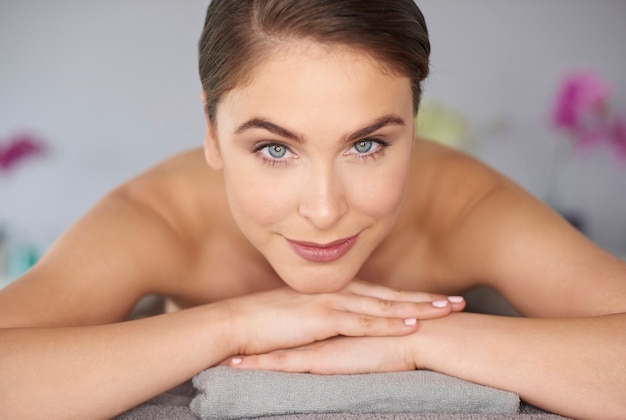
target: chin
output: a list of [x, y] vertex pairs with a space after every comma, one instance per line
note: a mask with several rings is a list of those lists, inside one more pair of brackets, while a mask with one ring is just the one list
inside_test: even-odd
[[308, 294], [319, 294], [339, 292], [341, 290], [348, 284], [346, 283], [338, 286], [333, 284], [327, 284], [313, 283], [303, 284], [299, 281], [298, 284], [292, 285], [288, 283], [291, 288], [298, 292]]
[[297, 292], [309, 294], [332, 293], [337, 292], [343, 289], [355, 278], [357, 270], [353, 272], [342, 267], [338, 267], [333, 264], [334, 266], [329, 265], [306, 267], [301, 267], [289, 273], [278, 273], [285, 283]]

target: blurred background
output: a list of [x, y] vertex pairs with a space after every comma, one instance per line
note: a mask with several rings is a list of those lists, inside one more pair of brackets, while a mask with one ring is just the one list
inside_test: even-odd
[[[173, 154], [202, 144], [204, 125], [196, 60], [196, 46], [202, 27], [208, 0], [111, 0], [104, 2], [77, 0], [0, 0], [0, 287], [32, 264], [53, 240], [115, 186]], [[585, 234], [602, 247], [620, 256], [626, 254], [626, 126], [621, 125], [626, 117], [626, 2], [620, 0], [589, 1], [585, 0], [515, 1], [489, 0], [417, 0], [429, 25], [432, 48], [432, 73], [425, 85], [424, 111], [420, 116], [421, 132], [467, 152], [488, 163], [581, 225]], [[574, 117], [555, 118], [559, 106], [570, 107]]]

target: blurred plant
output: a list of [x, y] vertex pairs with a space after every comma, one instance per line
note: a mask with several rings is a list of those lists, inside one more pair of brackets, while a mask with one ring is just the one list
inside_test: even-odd
[[580, 71], [567, 74], [558, 87], [554, 99], [550, 122], [552, 127], [564, 134], [565, 140], [554, 144], [554, 151], [546, 180], [547, 192], [545, 201], [559, 212], [566, 219], [585, 233], [586, 216], [569, 205], [564, 205], [565, 191], [573, 187], [568, 178], [573, 174], [572, 155], [585, 156], [600, 148], [609, 147], [616, 161], [626, 165], [626, 117], [617, 112], [612, 103], [611, 89], [598, 74], [592, 71]]
[[626, 163], [626, 117], [617, 113], [611, 105], [611, 92], [608, 86], [595, 72], [589, 71], [570, 73], [563, 80], [557, 92], [552, 113], [552, 126], [563, 132], [571, 139], [574, 150], [578, 152], [587, 153], [601, 146], [608, 146], [613, 150], [615, 158]]
[[463, 115], [440, 103], [424, 101], [420, 106], [416, 121], [416, 135], [454, 148], [461, 149], [467, 148], [470, 138], [469, 124]]
[[[38, 256], [34, 251], [35, 247], [31, 246], [22, 248], [16, 248], [12, 240], [13, 234], [9, 226], [0, 223], [0, 289], [11, 280], [21, 274], [29, 267], [34, 264]], [[4, 144], [0, 143], [0, 176], [4, 173], [8, 174], [13, 171], [22, 163], [34, 157], [41, 156], [47, 153], [48, 149], [47, 145], [42, 141], [29, 134], [21, 134], [12, 137]]]
[[0, 144], [0, 173], [4, 172], [6, 173], [10, 172], [23, 162], [33, 157], [43, 155], [47, 152], [47, 147], [42, 141], [37, 139], [33, 136], [28, 134], [20, 134], [10, 139], [6, 145]]

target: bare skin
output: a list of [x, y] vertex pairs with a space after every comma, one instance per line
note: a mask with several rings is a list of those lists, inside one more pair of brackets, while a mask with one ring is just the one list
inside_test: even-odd
[[[61, 392], [72, 405], [83, 399], [78, 396], [112, 394], [99, 407], [91, 402], [84, 407], [64, 407], [51, 395], [54, 405], [48, 413], [63, 415], [71, 411], [91, 417], [116, 414], [182, 381], [229, 356], [248, 353], [242, 348], [215, 349], [215, 343], [229, 343], [222, 328], [211, 328], [222, 319], [216, 304], [151, 319], [115, 324], [124, 320], [138, 298], [147, 292], [172, 296], [181, 307], [190, 307], [281, 287], [281, 281], [244, 240], [236, 235], [236, 225], [228, 219], [219, 174], [207, 167], [200, 149], [169, 160], [112, 193], [62, 238], [32, 272], [0, 293], [2, 321], [2, 372], [15, 371], [12, 381], [2, 385], [2, 395], [21, 400], [41, 379], [39, 373], [47, 370], [52, 392]], [[415, 344], [417, 356], [394, 354], [403, 348], [386, 339], [363, 338], [363, 345], [348, 345], [350, 353], [334, 347], [343, 341], [320, 342], [320, 355], [293, 363], [291, 356], [268, 361], [247, 359], [242, 363], [285, 370], [334, 373], [372, 370], [372, 358], [359, 357], [378, 353], [382, 370], [400, 370], [426, 367], [522, 393], [531, 402], [564, 414], [597, 416], [600, 408], [619, 413], [619, 397], [623, 396], [623, 366], [616, 361], [624, 356], [623, 315], [613, 315], [605, 325], [598, 317], [579, 322], [601, 338], [584, 339], [580, 333], [562, 337], [558, 333], [563, 325], [577, 325], [573, 319], [547, 322], [531, 319], [513, 319], [462, 314], [437, 321], [422, 321], [420, 333], [403, 338]], [[468, 203], [459, 202], [457, 209], [437, 207], [437, 192], [450, 188], [482, 190], [486, 183], [501, 183], [502, 194], [475, 204], [478, 210], [500, 205], [497, 201], [518, 199], [526, 205], [513, 217], [521, 220], [533, 215], [540, 222], [532, 226], [538, 233], [555, 224], [552, 235], [567, 236], [572, 247], [553, 257], [566, 259], [576, 275], [567, 280], [581, 284], [557, 295], [533, 283], [543, 283], [529, 275], [520, 286], [513, 281], [495, 285], [521, 313], [543, 318], [565, 313], [567, 317], [590, 317], [623, 311], [624, 290], [624, 265], [595, 247], [507, 181], [472, 160], [428, 142], [416, 143], [416, 159], [420, 164], [410, 190], [417, 192], [406, 204], [400, 220], [410, 219], [410, 215], [423, 214], [424, 226], [417, 219], [394, 231], [359, 274], [363, 280], [383, 283], [399, 290], [428, 291], [444, 295], [459, 293], [479, 283], [470, 277], [455, 275], [452, 264], [436, 246], [449, 226], [462, 227], [464, 223], [455, 218]], [[133, 258], [116, 263], [132, 272], [136, 266], [153, 267], [145, 277], [111, 276], [110, 262], [86, 271], [78, 264], [133, 238], [140, 246]], [[581, 411], [569, 397], [566, 403], [549, 401], [557, 388], [567, 396], [581, 392], [598, 394], [599, 405]], [[430, 185], [437, 171], [455, 170], [459, 162], [476, 175], [462, 178], [465, 185], [456, 185], [452, 174], [436, 188]], [[571, 361], [562, 359], [568, 336], [590, 350], [570, 355]], [[597, 361], [604, 363], [614, 380], [592, 381], [589, 376], [598, 371]], [[496, 371], [513, 370], [510, 383], [498, 375], [484, 375], [485, 365]], [[538, 263], [546, 266], [545, 279], [561, 272], [558, 266], [542, 258]], [[450, 364], [455, 346], [463, 347], [466, 363]], [[417, 244], [406, 254], [394, 252], [394, 237], [403, 244]], [[580, 367], [578, 357], [588, 359], [599, 351], [592, 366]], [[86, 393], [78, 372], [85, 374], [84, 384], [95, 381], [96, 389]], [[252, 349], [254, 353], [292, 345], [296, 342]], [[525, 354], [525, 364], [510, 364], [510, 356]], [[509, 357], [491, 358], [487, 356], [503, 349], [508, 349]], [[514, 272], [533, 268], [518, 264], [508, 277], [525, 276]], [[523, 295], [534, 288], [533, 305], [526, 304]], [[534, 380], [542, 365], [547, 365], [542, 376], [552, 382]], [[556, 364], [546, 354], [545, 347], [555, 347]], [[33, 378], [24, 374], [20, 356], [33, 372]], [[105, 232], [97, 226], [101, 220], [112, 219]], [[98, 371], [93, 360], [105, 359], [109, 361]], [[584, 287], [589, 276], [597, 281], [597, 287]], [[349, 360], [368, 360], [367, 364], [352, 367]], [[525, 375], [515, 375], [515, 370], [532, 372], [523, 385]], [[466, 249], [456, 258], [473, 260]], [[195, 206], [181, 205], [192, 195]], [[72, 378], [63, 389], [59, 378]], [[211, 238], [230, 238], [215, 245]], [[77, 327], [112, 323], [109, 327]], [[53, 275], [63, 266], [64, 277]], [[509, 328], [509, 323], [522, 326], [523, 330]], [[430, 195], [431, 200], [420, 200], [420, 194]], [[577, 379], [579, 375], [588, 377], [581, 385]], [[494, 234], [483, 228], [483, 238]], [[250, 311], [260, 312], [263, 308], [248, 307]], [[200, 192], [210, 187], [211, 196]], [[175, 357], [176, 363], [162, 363]], [[68, 354], [67, 348], [81, 349]], [[550, 392], [537, 386], [540, 381]], [[575, 371], [566, 365], [579, 365]], [[431, 203], [428, 210], [421, 203]], [[199, 327], [198, 318], [206, 321]]]
[[[410, 91], [407, 80], [382, 72], [357, 55], [338, 55], [336, 60], [297, 66], [312, 55], [309, 48], [303, 56], [293, 52], [269, 62], [281, 70], [261, 72], [253, 83], [225, 99], [216, 128], [208, 120], [206, 147], [172, 158], [114, 190], [59, 239], [35, 268], [0, 292], [0, 409], [11, 418], [109, 418], [186, 380], [201, 370], [223, 362], [238, 367], [326, 373], [350, 373], [427, 368], [518, 393], [526, 400], [551, 411], [580, 418], [617, 418], [625, 411], [626, 367], [626, 264], [595, 246], [549, 209], [508, 180], [469, 157], [424, 140], [412, 141]], [[317, 174], [298, 206], [299, 227], [325, 238], [346, 220], [364, 220], [367, 225], [354, 249], [339, 261], [338, 271], [356, 268], [354, 275], [332, 282], [308, 269], [326, 270], [328, 265], [303, 264], [304, 271], [290, 270], [294, 255], [282, 252], [283, 242], [269, 242], [261, 251], [250, 242], [236, 218], [248, 196], [229, 196], [227, 187], [236, 184], [232, 170], [237, 162], [237, 149], [224, 139], [232, 134], [234, 144], [252, 136], [268, 137], [265, 129], [235, 135], [247, 109], [257, 109], [259, 97], [275, 117], [291, 123], [307, 113], [324, 113], [322, 117], [293, 124], [320, 142], [309, 141], [288, 171], [296, 177], [308, 170], [305, 159], [309, 151]], [[382, 111], [400, 116], [401, 122], [376, 130], [396, 144], [379, 160], [356, 167], [332, 137], [334, 126]], [[408, 156], [410, 166], [400, 206], [384, 207], [344, 185], [339, 188], [324, 174], [331, 155], [338, 172], [376, 171], [392, 160], [388, 174]], [[461, 313], [466, 303], [452, 297], [482, 283], [496, 288], [525, 318], [509, 318]], [[123, 322], [138, 300], [149, 292], [169, 297], [181, 310], [141, 320]], [[364, 185], [381, 189], [380, 200], [393, 203], [397, 195], [382, 187], [395, 185], [403, 179], [379, 177]], [[380, 211], [390, 230], [345, 206], [344, 194], [368, 211]], [[321, 76], [315, 86], [297, 85], [305, 70]], [[291, 77], [291, 91], [279, 94], [266, 87]], [[345, 85], [350, 88], [329, 106], [325, 88], [333, 92]], [[254, 240], [264, 241], [265, 229], [244, 226]], [[288, 139], [283, 141], [296, 151], [300, 143]], [[296, 114], [290, 101], [300, 99], [301, 106]], [[258, 170], [260, 177], [275, 173], [274, 169]], [[38, 388], [37, 404], [32, 403], [33, 388]], [[306, 121], [325, 121], [308, 128]], [[377, 101], [362, 99], [372, 92]], [[349, 112], [334, 120], [341, 109]]]

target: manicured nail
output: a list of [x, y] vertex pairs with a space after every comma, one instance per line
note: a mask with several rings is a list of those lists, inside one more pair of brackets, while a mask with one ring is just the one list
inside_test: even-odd
[[432, 304], [435, 307], [439, 308], [443, 308], [447, 306], [448, 304], [448, 300], [436, 300], [438, 301], [433, 301]]
[[417, 319], [415, 318], [409, 318], [404, 320], [405, 325], [409, 326], [413, 326], [416, 325], [417, 321]]
[[449, 296], [448, 299], [451, 303], [460, 303], [464, 301], [464, 298], [461, 296]]
[[241, 363], [242, 361], [242, 359], [237, 357], [236, 358], [232, 358], [231, 361], [231, 362], [233, 365], [237, 365]]

